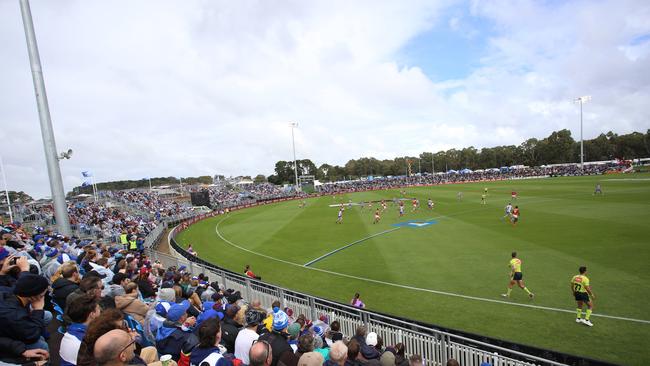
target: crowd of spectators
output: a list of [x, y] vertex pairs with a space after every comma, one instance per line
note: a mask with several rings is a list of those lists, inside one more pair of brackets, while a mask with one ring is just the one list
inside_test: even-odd
[[317, 191], [324, 194], [331, 194], [379, 189], [391, 189], [416, 185], [429, 185], [483, 181], [488, 181], [506, 179], [521, 179], [534, 177], [555, 176], [570, 176], [602, 174], [613, 167], [606, 165], [587, 165], [581, 170], [577, 165], [566, 165], [568, 166], [536, 167], [531, 168], [482, 170], [463, 173], [459, 172], [453, 172], [405, 176], [383, 177], [376, 177], [372, 179], [363, 179], [331, 183], [326, 183], [316, 187]]
[[174, 216], [188, 212], [191, 208], [191, 205], [179, 202], [161, 197], [158, 193], [140, 190], [129, 190], [127, 191], [122, 191], [106, 192], [104, 196], [122, 203], [133, 209], [149, 214], [159, 220], [165, 218]]
[[[235, 185], [229, 185], [211, 186], [207, 188], [212, 205], [216, 207], [228, 207], [273, 199], [292, 197], [296, 194], [294, 190], [288, 190], [270, 183], [255, 183], [257, 184]], [[201, 190], [206, 189], [201, 187], [194, 187], [193, 190]]]

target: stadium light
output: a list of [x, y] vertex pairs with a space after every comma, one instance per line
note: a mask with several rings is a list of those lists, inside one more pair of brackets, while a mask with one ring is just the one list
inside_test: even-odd
[[298, 183], [297, 166], [296, 159], [295, 144], [294, 129], [298, 126], [298, 122], [291, 122], [290, 125], [292, 134], [292, 138], [293, 154], [294, 166], [295, 182], [296, 192], [299, 188]]
[[[41, 130], [53, 204], [54, 204], [56, 223], [61, 234], [71, 236], [71, 231], [68, 214], [59, 162], [53, 130], [40, 59], [29, 2], [28, 0], [20, 0], [21, 13], [26, 37], [26, 41], [38, 110]], [[69, 151], [68, 157], [73, 152]]]
[[580, 169], [583, 170], [584, 164], [584, 152], [583, 129], [583, 104], [591, 100], [591, 96], [582, 96], [575, 99], [573, 103], [579, 103], [580, 105], [580, 160], [581, 158], [580, 165]]

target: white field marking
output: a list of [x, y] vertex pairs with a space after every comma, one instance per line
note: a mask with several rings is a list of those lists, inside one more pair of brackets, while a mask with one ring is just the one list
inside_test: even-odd
[[[304, 265], [277, 258], [264, 254], [256, 252], [238, 245], [223, 237], [219, 230], [219, 225], [231, 216], [227, 216], [218, 222], [215, 228], [216, 234], [224, 241], [230, 245], [243, 251], [265, 258], [282, 263], [306, 269], [346, 278], [369, 282], [384, 285], [417, 291], [437, 294], [447, 296], [479, 301], [503, 304], [508, 305], [543, 310], [575, 314], [575, 310], [571, 310], [542, 306], [527, 304], [515, 303], [506, 301], [459, 294], [450, 292], [436, 290], [417, 287], [399, 284], [346, 274], [313, 267], [305, 267]], [[639, 323], [650, 324], [650, 320], [639, 319], [592, 313], [592, 316], [634, 322]]]
[[606, 181], [650, 181], [650, 178], [611, 178], [609, 179], [603, 179]]
[[369, 236], [355, 241], [345, 245], [339, 248], [329, 252], [304, 264], [305, 268], [315, 263], [336, 253], [354, 245], [372, 238], [381, 235], [400, 229], [400, 226], [395, 228], [389, 229]]

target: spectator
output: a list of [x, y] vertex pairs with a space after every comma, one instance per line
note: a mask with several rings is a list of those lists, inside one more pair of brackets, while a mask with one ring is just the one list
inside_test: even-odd
[[417, 354], [416, 354], [409, 356], [409, 365], [412, 366], [423, 366], [423, 361], [421, 356]]
[[139, 299], [138, 286], [135, 282], [130, 282], [124, 287], [125, 295], [119, 295], [115, 297], [116, 308], [131, 316], [142, 325], [149, 309], [149, 307]]
[[272, 358], [272, 366], [296, 366], [299, 359], [295, 356], [291, 347], [287, 341], [288, 335], [287, 331], [288, 323], [288, 318], [284, 311], [280, 310], [278, 307], [274, 307], [272, 331], [260, 336], [259, 341], [264, 341], [270, 344], [273, 353]]
[[17, 280], [13, 289], [13, 294], [4, 292], [0, 294], [0, 328], [0, 337], [5, 337], [25, 343], [27, 349], [37, 349], [50, 350], [42, 335], [45, 330], [47, 325], [51, 319], [51, 313], [47, 314], [44, 310], [45, 298], [49, 285], [48, 280], [41, 276], [29, 273], [23, 273]]
[[190, 360], [192, 365], [202, 365], [206, 364], [212, 366], [231, 366], [232, 362], [224, 357], [221, 353], [219, 346], [221, 339], [220, 323], [218, 318], [211, 318], [202, 323], [198, 330], [199, 340], [199, 345], [192, 350]]
[[460, 366], [458, 361], [452, 358], [448, 359], [448, 360], [446, 364], [446, 366]]
[[246, 327], [239, 332], [235, 341], [235, 351], [234, 353], [235, 357], [241, 360], [243, 364], [248, 365], [250, 361], [249, 358], [249, 352], [252, 345], [259, 337], [256, 330], [263, 319], [263, 314], [253, 309], [249, 308], [245, 314]]
[[86, 294], [78, 297], [69, 304], [68, 315], [72, 323], [67, 328], [60, 345], [59, 354], [61, 358], [61, 366], [76, 365], [79, 349], [86, 332], [87, 328], [91, 321], [98, 317], [101, 311], [97, 299], [90, 294]]
[[93, 353], [95, 343], [99, 337], [100, 337], [111, 330], [118, 329], [127, 330], [122, 313], [116, 309], [106, 309], [88, 325], [85, 335], [80, 345], [77, 358], [77, 366], [90, 366], [96, 364]]
[[252, 344], [251, 348], [249, 352], [249, 366], [271, 366], [273, 361], [273, 350], [271, 346], [268, 342], [258, 340]]
[[101, 294], [104, 287], [102, 283], [101, 278], [92, 276], [85, 275], [80, 282], [79, 288], [67, 296], [65, 307], [66, 309], [73, 300], [87, 293], [92, 294], [97, 300], [101, 300]]
[[222, 343], [226, 348], [228, 353], [235, 353], [235, 344], [237, 336], [239, 332], [241, 325], [236, 322], [234, 318], [238, 311], [239, 311], [239, 307], [235, 305], [228, 305], [226, 310], [225, 315], [221, 323], [221, 328], [223, 333], [222, 338]]
[[263, 279], [259, 276], [256, 276], [250, 268], [250, 265], [246, 265], [245, 268], [244, 273], [247, 277], [258, 280], [262, 280]]
[[[300, 358], [303, 354], [314, 351], [314, 336], [310, 333], [299, 336], [298, 340], [297, 349], [295, 353], [296, 357]], [[298, 323], [293, 323], [296, 324]]]
[[44, 364], [47, 359], [49, 359], [49, 352], [43, 349], [26, 349], [25, 343], [6, 337], [0, 337], [0, 364], [4, 365], [7, 364], [12, 365], [17, 364], [25, 366], [35, 366]]
[[[359, 326], [356, 331], [355, 336], [352, 338], [359, 342], [361, 355], [367, 360], [379, 360], [380, 354], [374, 347], [377, 343], [377, 336], [375, 332], [367, 333], [365, 326]], [[369, 340], [370, 344], [367, 343]]]
[[111, 283], [110, 283], [106, 292], [106, 296], [114, 298], [119, 295], [125, 295], [124, 285], [125, 287], [131, 280], [126, 274], [118, 272], [113, 277]]
[[405, 356], [405, 347], [403, 343], [399, 343], [394, 346], [395, 352], [395, 362], [396, 366], [409, 366], [409, 362], [407, 358]]
[[390, 351], [386, 351], [381, 354], [380, 361], [381, 366], [396, 366], [395, 357], [395, 355]]
[[351, 303], [352, 306], [359, 308], [365, 308], [365, 304], [361, 301], [359, 293], [355, 293], [354, 297], [353, 298], [350, 303]]
[[340, 325], [339, 321], [334, 321], [330, 324], [330, 328], [327, 337], [329, 341], [330, 339], [332, 343], [341, 340], [343, 340], [343, 335], [340, 331]]
[[95, 343], [94, 350], [95, 359], [98, 366], [102, 366], [109, 365], [113, 366], [120, 365], [127, 365], [135, 358], [135, 340], [126, 331], [118, 329], [114, 329], [99, 337]]
[[52, 282], [52, 290], [53, 291], [52, 300], [64, 310], [65, 310], [67, 296], [79, 288], [80, 277], [78, 269], [74, 262], [69, 262], [60, 266], [59, 269], [60, 276]]
[[358, 359], [360, 350], [360, 346], [356, 339], [352, 339], [348, 344], [348, 351], [347, 358], [345, 364], [347, 366], [362, 366], [362, 362]]
[[20, 273], [29, 271], [29, 263], [26, 257], [19, 257], [9, 254], [8, 250], [4, 247], [0, 247], [0, 291], [11, 292], [15, 284]]
[[191, 351], [198, 343], [198, 339], [190, 330], [197, 320], [193, 317], [188, 318], [187, 311], [190, 306], [189, 301], [185, 300], [180, 303], [172, 304], [167, 313], [167, 319], [159, 329], [156, 338], [156, 347], [159, 354], [170, 354], [173, 360], [177, 362], [182, 358], [184, 362], [188, 362]]
[[[346, 362], [347, 357], [348, 347], [341, 341], [336, 341], [332, 346], [329, 351], [329, 359], [322, 365], [327, 366], [344, 366]], [[387, 365], [382, 365], [383, 366], [389, 366]]]
[[297, 366], [320, 366], [327, 365], [327, 364], [324, 360], [322, 354], [321, 354], [317, 352], [309, 352], [304, 354], [299, 358]]
[[142, 267], [136, 280], [135, 280], [141, 293], [143, 298], [152, 298], [156, 296], [156, 290], [149, 279], [150, 272], [146, 267]]

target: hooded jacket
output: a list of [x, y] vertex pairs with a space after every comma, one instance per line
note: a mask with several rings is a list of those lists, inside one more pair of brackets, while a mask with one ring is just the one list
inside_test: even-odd
[[171, 354], [173, 361], [178, 361], [182, 353], [189, 355], [199, 342], [198, 338], [191, 332], [182, 331], [180, 324], [166, 320], [158, 331], [156, 338], [156, 347], [159, 354]]
[[130, 293], [132, 294], [119, 295], [115, 297], [115, 304], [116, 308], [133, 317], [137, 321], [141, 324], [144, 324], [144, 320], [147, 314], [149, 307], [143, 302], [138, 298], [138, 293], [136, 292]]
[[78, 284], [68, 279], [62, 277], [54, 281], [52, 285], [53, 293], [53, 301], [58, 305], [64, 310], [65, 310], [67, 296], [79, 288]]

